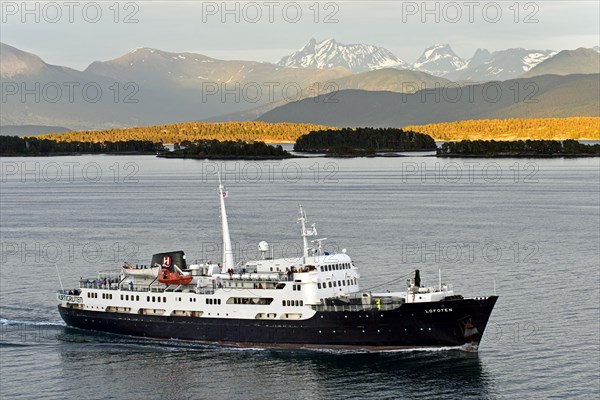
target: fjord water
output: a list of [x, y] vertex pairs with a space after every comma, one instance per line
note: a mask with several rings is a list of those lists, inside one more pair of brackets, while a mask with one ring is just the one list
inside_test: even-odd
[[[316, 158], [281, 161], [232, 161], [164, 160], [151, 157], [81, 156], [45, 158], [7, 158], [3, 160], [0, 206], [2, 257], [0, 288], [0, 396], [9, 399], [66, 398], [99, 399], [198, 399], [218, 397], [222, 399], [473, 398], [589, 398], [600, 389], [600, 292], [600, 167], [598, 158], [574, 159], [464, 159], [442, 160], [431, 157], [333, 159]], [[361, 271], [362, 288], [402, 290], [408, 273], [418, 268], [426, 285], [437, 285], [439, 268], [443, 279], [464, 295], [491, 295], [495, 290], [500, 297], [478, 353], [453, 349], [379, 353], [288, 351], [224, 348], [174, 340], [153, 340], [81, 331], [65, 327], [57, 313], [55, 291], [61, 287], [57, 270], [66, 289], [76, 287], [80, 277], [93, 277], [101, 270], [117, 269], [124, 262], [148, 264], [152, 253], [184, 249], [189, 261], [219, 259], [220, 227], [215, 186], [219, 168], [229, 191], [227, 202], [231, 234], [238, 259], [257, 257], [256, 244], [264, 239], [273, 245], [275, 256], [295, 255], [300, 247], [297, 206], [303, 204], [330, 251], [345, 248]]]

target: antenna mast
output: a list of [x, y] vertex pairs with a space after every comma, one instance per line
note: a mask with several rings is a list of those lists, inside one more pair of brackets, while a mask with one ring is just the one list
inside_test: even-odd
[[311, 248], [309, 248], [309, 242], [308, 237], [317, 235], [317, 232], [315, 224], [312, 224], [310, 229], [307, 229], [306, 226], [307, 218], [302, 205], [299, 205], [300, 212], [300, 216], [298, 220], [301, 224], [301, 230], [303, 238], [303, 252], [304, 262], [306, 262], [306, 258], [309, 257]]

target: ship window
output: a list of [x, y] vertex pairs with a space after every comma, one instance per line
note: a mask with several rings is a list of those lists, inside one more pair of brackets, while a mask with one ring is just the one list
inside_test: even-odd
[[300, 306], [303, 306], [303, 300], [300, 300]]
[[150, 300], [150, 296], [147, 296], [147, 302], [151, 301]]
[[166, 297], [163, 297], [163, 302], [166, 302]]
[[[136, 295], [136, 301], [139, 301], [139, 295]], [[112, 295], [111, 294], [111, 296], [112, 296]]]
[[342, 286], [341, 281], [338, 281], [338, 286], [342, 287], [340, 286]]
[[285, 300], [282, 300], [282, 306], [285, 306], [286, 304]]
[[333, 283], [333, 287], [337, 287], [337, 283], [335, 280]]
[[285, 305], [290, 306], [290, 300], [287, 300], [286, 302], [287, 304]]
[[321, 289], [321, 283], [318, 283], [318, 289]]
[[152, 296], [152, 302], [153, 302], [157, 301], [155, 300], [155, 296]]
[[332, 282], [327, 283], [329, 284], [329, 288], [333, 287], [332, 286]]
[[323, 266], [320, 266], [320, 271], [323, 272], [324, 270]]
[[157, 297], [157, 302], [161, 302], [161, 298], [159, 297]]

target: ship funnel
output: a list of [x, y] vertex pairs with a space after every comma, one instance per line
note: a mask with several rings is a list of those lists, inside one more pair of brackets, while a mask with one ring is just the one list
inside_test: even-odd
[[414, 284], [416, 287], [420, 287], [421, 285], [420, 272], [417, 268], [417, 270], [415, 270]]

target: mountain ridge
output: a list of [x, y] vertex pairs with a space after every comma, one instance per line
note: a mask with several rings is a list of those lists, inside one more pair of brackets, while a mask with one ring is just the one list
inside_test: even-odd
[[396, 56], [390, 51], [384, 48], [373, 45], [363, 44], [345, 44], [339, 43], [334, 39], [329, 39], [318, 42], [312, 37], [308, 43], [301, 48], [290, 55], [282, 58], [276, 65], [280, 67], [297, 68], [331, 68], [337, 66], [347, 69], [355, 73], [384, 68], [394, 67], [395, 68], [407, 68], [408, 64]]
[[[423, 90], [410, 94], [354, 90], [346, 90], [336, 93], [337, 103], [332, 104], [310, 99], [288, 104], [265, 113], [258, 120], [266, 122], [299, 122], [342, 127], [370, 126], [377, 127], [397, 127], [464, 120], [499, 118], [536, 118], [582, 116], [600, 116], [600, 101], [598, 95], [600, 88], [600, 74], [562, 76], [546, 75], [529, 78], [522, 78], [493, 83], [496, 89], [501, 95], [497, 98], [489, 98], [488, 85], [484, 84]], [[514, 87], [522, 88], [517, 102], [514, 98]]]

